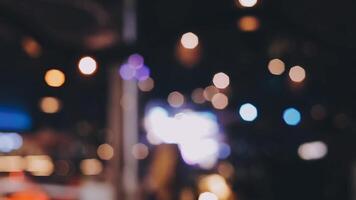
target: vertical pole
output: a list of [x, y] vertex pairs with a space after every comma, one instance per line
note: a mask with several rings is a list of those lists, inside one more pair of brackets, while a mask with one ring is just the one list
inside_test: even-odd
[[112, 69], [109, 74], [110, 78], [109, 102], [108, 109], [108, 135], [107, 137], [108, 143], [112, 144], [115, 154], [108, 166], [107, 177], [109, 181], [113, 184], [115, 189], [117, 192], [116, 199], [125, 200], [137, 200], [138, 180], [138, 162], [133, 156], [131, 152], [133, 145], [138, 142], [138, 91], [136, 82], [134, 80], [130, 81], [122, 81], [117, 73], [117, 69]]
[[123, 171], [123, 184], [125, 195], [125, 200], [137, 200], [138, 180], [138, 175], [137, 177], [138, 169], [138, 164], [137, 160], [133, 157], [132, 152], [132, 146], [138, 142], [138, 95], [137, 86], [135, 81], [124, 81], [123, 86], [123, 96], [122, 100], [123, 110], [123, 122], [124, 126], [123, 135], [123, 158], [124, 162]]
[[[137, 200], [138, 182], [138, 164], [137, 160], [133, 158], [131, 151], [133, 145], [137, 143], [138, 139], [138, 89], [135, 81], [124, 81], [119, 77], [117, 68], [112, 68], [109, 74], [109, 91], [108, 120], [109, 133], [108, 134], [108, 142], [112, 144], [115, 152], [115, 155], [109, 167], [108, 174], [108, 178], [112, 183], [117, 191], [115, 199], [120, 200]], [[137, 37], [136, 0], [123, 0], [123, 9], [122, 34], [123, 42], [127, 45], [133, 45], [136, 41]]]
[[118, 75], [116, 68], [110, 68], [108, 73], [109, 87], [108, 94], [109, 92], [109, 97], [107, 114], [107, 142], [112, 145], [114, 151], [114, 155], [112, 159], [108, 164], [106, 170], [106, 180], [113, 185], [114, 191], [115, 191], [114, 198], [118, 200], [123, 196], [122, 185], [121, 176], [122, 178], [122, 141], [123, 137], [122, 136], [123, 116], [122, 107], [120, 106], [120, 102], [122, 94], [122, 81]]
[[[122, 100], [123, 110], [123, 162], [123, 177], [122, 181], [124, 193], [124, 200], [138, 200], [137, 194], [138, 188], [138, 163], [131, 153], [133, 145], [137, 143], [138, 139], [138, 93], [136, 81], [132, 80], [133, 81], [123, 81], [123, 96]], [[123, 41], [128, 45], [132, 45], [136, 42], [137, 38], [137, 27], [136, 0], [123, 0]]]

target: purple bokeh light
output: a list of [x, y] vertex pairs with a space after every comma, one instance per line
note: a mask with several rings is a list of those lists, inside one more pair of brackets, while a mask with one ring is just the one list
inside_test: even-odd
[[139, 54], [134, 54], [130, 55], [128, 59], [128, 63], [130, 66], [131, 67], [135, 69], [139, 69], [143, 67], [144, 63], [144, 58]]
[[134, 78], [136, 74], [136, 69], [132, 68], [129, 64], [124, 64], [120, 67], [119, 72], [120, 76], [125, 80], [130, 80]]
[[144, 64], [144, 66], [136, 70], [135, 77], [136, 79], [140, 81], [147, 80], [150, 76], [150, 69], [146, 66]]

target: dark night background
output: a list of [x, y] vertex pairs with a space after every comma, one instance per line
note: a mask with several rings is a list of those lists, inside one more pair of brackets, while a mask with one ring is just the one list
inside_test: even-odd
[[[106, 126], [108, 69], [115, 66], [132, 53], [138, 52], [145, 57], [145, 62], [151, 69], [156, 88], [150, 93], [140, 94], [140, 106], [142, 114], [146, 103], [153, 99], [165, 99], [170, 92], [176, 90], [188, 95], [196, 88], [209, 86], [213, 74], [222, 71], [230, 75], [231, 83], [229, 105], [227, 109], [216, 112], [225, 128], [229, 144], [232, 148], [232, 154], [228, 159], [237, 170], [233, 187], [241, 200], [324, 199], [353, 199], [353, 173], [355, 154], [356, 128], [354, 124], [355, 99], [356, 27], [356, 2], [349, 0], [331, 1], [309, 0], [262, 0], [255, 8], [238, 8], [233, 0], [220, 1], [216, 0], [189, 0], [173, 1], [161, 0], [139, 1], [137, 5], [138, 22], [137, 26], [138, 38], [134, 44], [127, 44], [120, 38], [122, 6], [120, 2], [112, 0], [93, 1], [85, 9], [78, 7], [82, 2], [36, 0], [30, 2], [23, 0], [0, 0], [0, 104], [28, 111], [33, 119], [33, 126], [25, 135], [42, 127], [50, 127], [66, 131], [74, 130], [77, 123], [84, 120], [94, 125], [98, 131]], [[175, 48], [182, 34], [190, 30], [200, 36], [201, 58], [193, 67], [186, 67], [178, 61], [175, 55]], [[277, 57], [285, 61], [287, 69], [295, 65], [304, 66], [308, 76], [301, 86], [290, 87], [287, 76], [274, 76], [268, 73], [267, 65], [269, 60]], [[300, 143], [322, 139], [328, 146], [328, 154], [323, 160], [303, 161], [298, 157], [297, 150]], [[84, 54], [95, 56], [100, 66], [97, 75], [91, 79], [77, 75], [77, 58]], [[38, 100], [45, 95], [54, 95], [63, 101], [63, 110], [56, 115], [51, 116], [41, 113], [38, 107]], [[50, 67], [57, 67], [66, 73], [67, 81], [63, 87], [52, 89], [44, 84], [43, 75]], [[246, 102], [253, 102], [259, 109], [259, 117], [252, 123], [243, 122], [237, 115], [238, 106]], [[28, 57], [21, 47], [21, 40], [27, 36], [35, 38], [42, 46], [42, 55], [38, 58]], [[283, 110], [290, 106], [298, 108], [302, 114], [301, 124], [295, 127], [285, 125], [281, 117]], [[254, 32], [242, 32], [237, 26], [238, 19], [246, 15], [258, 16], [261, 28]], [[96, 36], [102, 34], [114, 35], [107, 46], [88, 46], [83, 39]], [[314, 120], [309, 113], [316, 103], [325, 106], [327, 115], [324, 120]], [[211, 105], [203, 104], [198, 109], [211, 109]], [[192, 172], [181, 166], [179, 173]], [[94, 142], [99, 142], [103, 136], [99, 135]]]

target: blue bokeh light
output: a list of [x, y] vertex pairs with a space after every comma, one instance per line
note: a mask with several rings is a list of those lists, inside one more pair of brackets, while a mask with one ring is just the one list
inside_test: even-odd
[[31, 117], [25, 112], [20, 110], [8, 108], [6, 107], [0, 107], [0, 131], [20, 131], [27, 130], [31, 128]]
[[249, 103], [246, 103], [242, 105], [239, 110], [239, 113], [241, 117], [244, 121], [249, 121], [249, 122], [253, 121], [257, 118], [258, 114], [257, 108], [253, 105]]
[[283, 114], [283, 120], [284, 120], [286, 124], [293, 126], [295, 126], [299, 124], [301, 120], [301, 115], [299, 111], [297, 109], [293, 108], [289, 108], [285, 110]]

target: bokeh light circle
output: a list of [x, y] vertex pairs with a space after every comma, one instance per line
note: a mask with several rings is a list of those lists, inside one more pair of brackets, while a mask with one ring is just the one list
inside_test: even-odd
[[301, 120], [301, 115], [299, 111], [297, 109], [293, 108], [289, 108], [285, 110], [283, 114], [283, 120], [284, 120], [286, 124], [293, 126], [295, 126], [299, 124]]
[[218, 200], [217, 194], [216, 196], [214, 193], [208, 192], [203, 192], [205, 193], [201, 193], [199, 196], [198, 200]]
[[65, 81], [65, 76], [63, 72], [57, 69], [50, 69], [52, 70], [48, 70], [45, 75], [45, 81], [49, 86], [54, 87], [59, 87], [63, 85]]
[[246, 32], [252, 32], [258, 30], [260, 26], [260, 22], [258, 18], [254, 16], [243, 16], [238, 20], [238, 24], [237, 24], [240, 30]]
[[256, 0], [238, 0], [240, 5], [244, 7], [252, 7], [256, 5], [258, 1]]
[[229, 86], [230, 82], [230, 79], [228, 75], [222, 72], [218, 72], [220, 73], [215, 74], [213, 78], [213, 82], [216, 87], [220, 89], [224, 89]]
[[290, 78], [293, 82], [297, 82], [298, 83], [304, 81], [304, 80], [306, 77], [306, 73], [304, 69], [300, 66], [295, 66], [291, 68], [289, 72], [289, 76]]
[[184, 48], [189, 49], [193, 49], [197, 47], [199, 43], [199, 39], [197, 35], [191, 32], [190, 32], [183, 34], [181, 38], [181, 43]]
[[61, 102], [58, 98], [52, 97], [43, 97], [40, 101], [40, 106], [41, 110], [45, 113], [51, 114], [59, 112], [62, 106]]
[[86, 75], [91, 75], [95, 73], [97, 69], [97, 62], [91, 57], [87, 56], [82, 58], [81, 58], [78, 64], [79, 71], [83, 74]]
[[177, 91], [173, 91], [175, 92], [171, 92], [168, 96], [167, 100], [169, 104], [173, 107], [177, 108], [182, 106], [183, 105], [185, 100], [184, 95]]
[[271, 74], [275, 75], [279, 75], [283, 74], [283, 73], [285, 70], [285, 64], [282, 60], [278, 59], [273, 59], [269, 62], [268, 67], [268, 69]]
[[249, 122], [253, 121], [257, 118], [258, 114], [257, 108], [253, 105], [249, 103], [246, 103], [242, 105], [239, 110], [240, 117], [245, 121], [249, 121]]
[[221, 93], [218, 93], [216, 94], [212, 97], [211, 102], [214, 108], [221, 110], [227, 107], [228, 105], [228, 98], [225, 94]]

